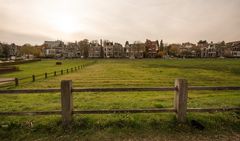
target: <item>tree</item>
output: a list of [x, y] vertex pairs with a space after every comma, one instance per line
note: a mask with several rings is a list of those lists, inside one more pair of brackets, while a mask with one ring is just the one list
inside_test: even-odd
[[161, 39], [160, 44], [160, 51], [164, 51], [163, 39], [162, 41]]
[[22, 55], [26, 55], [28, 59], [30, 55], [32, 55], [36, 57], [40, 57], [42, 51], [41, 48], [36, 46], [34, 47], [29, 44], [24, 44], [20, 49], [20, 54]]
[[201, 57], [201, 48], [197, 46], [194, 46], [194, 48], [193, 46], [191, 50], [195, 52], [195, 57]]
[[170, 56], [174, 56], [175, 57], [179, 56], [179, 46], [181, 45], [175, 44], [171, 44], [173, 45], [169, 45], [168, 48], [168, 53]]
[[88, 39], [85, 39], [81, 41], [80, 40], [79, 44], [81, 48], [81, 52], [83, 53], [83, 57], [86, 58], [88, 58], [88, 51], [89, 43]]
[[163, 51], [159, 51], [157, 55], [158, 58], [162, 58], [167, 55], [167, 52]]
[[4, 44], [2, 48], [2, 54], [5, 59], [8, 59], [10, 56], [10, 49], [9, 45], [5, 44]]

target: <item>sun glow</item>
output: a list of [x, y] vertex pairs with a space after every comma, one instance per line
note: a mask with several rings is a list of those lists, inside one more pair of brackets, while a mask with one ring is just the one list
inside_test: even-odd
[[54, 19], [52, 24], [57, 31], [65, 33], [70, 33], [79, 32], [81, 29], [80, 25], [77, 25], [76, 21], [73, 19], [75, 18], [73, 18], [68, 15], [63, 15]]

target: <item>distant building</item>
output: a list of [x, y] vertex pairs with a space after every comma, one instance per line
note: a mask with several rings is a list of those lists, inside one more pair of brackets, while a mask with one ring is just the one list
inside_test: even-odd
[[67, 58], [81, 58], [82, 54], [80, 45], [76, 42], [74, 43], [69, 42], [64, 48], [63, 54], [65, 54], [63, 56]]
[[62, 57], [64, 52], [64, 42], [63, 42], [59, 40], [55, 41], [46, 41], [44, 42], [44, 46], [43, 50], [45, 51], [43, 51], [45, 55], [45, 57]]
[[208, 42], [205, 40], [200, 40], [197, 44], [197, 46], [201, 48], [205, 48], [209, 46]]
[[113, 42], [112, 42], [105, 40], [103, 43], [104, 57], [105, 58], [113, 58], [114, 57], [113, 52], [114, 54], [113, 49], [113, 44], [114, 46]]
[[188, 42], [184, 43], [183, 42], [179, 49], [179, 53], [180, 57], [196, 57], [197, 56], [197, 52], [193, 49], [197, 46], [195, 44]]
[[240, 41], [236, 41], [234, 42], [230, 42], [226, 44], [226, 50], [225, 48], [226, 53], [225, 51], [226, 55], [228, 50], [229, 52], [228, 57], [240, 57]]
[[159, 48], [159, 44], [158, 40], [154, 41], [149, 40], [147, 39], [145, 43], [145, 47], [146, 55], [147, 58], [153, 58], [157, 57], [157, 55]]
[[139, 59], [144, 58], [145, 46], [145, 44], [140, 42], [136, 42], [130, 46], [130, 58], [135, 58]]
[[202, 47], [201, 50], [201, 57], [204, 58], [212, 58], [221, 57], [222, 55], [222, 49], [220, 44], [219, 43], [215, 43], [211, 42], [208, 46], [209, 47]]
[[119, 43], [114, 43], [113, 48], [113, 57], [116, 58], [120, 58], [124, 57], [124, 50], [123, 46]]
[[122, 55], [126, 58], [135, 59], [139, 59], [144, 58], [145, 47], [145, 43], [137, 42], [137, 41], [132, 44], [128, 44], [130, 43], [127, 41], [126, 41], [124, 49], [124, 55]]
[[123, 57], [128, 58], [130, 57], [130, 45], [128, 41], [126, 41], [124, 48], [124, 53]]
[[90, 42], [88, 50], [89, 56], [89, 58], [100, 58], [101, 56], [101, 48], [102, 48], [100, 44], [96, 41], [91, 41], [93, 42]]

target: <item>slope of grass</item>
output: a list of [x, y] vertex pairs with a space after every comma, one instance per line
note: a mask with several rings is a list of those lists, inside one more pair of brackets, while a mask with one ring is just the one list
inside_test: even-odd
[[[60, 71], [60, 70], [69, 68], [84, 64], [88, 62], [90, 62], [93, 60], [85, 60], [73, 59], [71, 60], [44, 60], [36, 62], [23, 64], [17, 65], [15, 66], [19, 67], [20, 71], [5, 74], [1, 74], [0, 77], [3, 78], [11, 78], [15, 77], [19, 78], [31, 76], [34, 74], [36, 75], [40, 74], [44, 74], [45, 72], [49, 73], [48, 72]], [[56, 62], [62, 62], [62, 65], [56, 65]]]

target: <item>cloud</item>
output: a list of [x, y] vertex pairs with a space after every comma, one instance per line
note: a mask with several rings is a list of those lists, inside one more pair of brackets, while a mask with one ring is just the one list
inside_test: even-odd
[[44, 40], [53, 40], [53, 39], [46, 36], [39, 35], [33, 34], [16, 33], [14, 32], [2, 30], [0, 30], [0, 36], [1, 42], [11, 43], [15, 43], [19, 45], [22, 45], [26, 43], [37, 44], [43, 43]]
[[[140, 40], [144, 40], [148, 38], [155, 40], [164, 39], [165, 42], [182, 42], [187, 41], [196, 42], [201, 39], [205, 39], [215, 41], [231, 41], [240, 39], [240, 32], [239, 28], [240, 22], [240, 14], [239, 10], [240, 0], [208, 0], [207, 2], [204, 0], [145, 0], [62, 0], [23, 0], [19, 1], [5, 0], [0, 0], [0, 18], [1, 16], [0, 30], [10, 31], [8, 34], [23, 34], [27, 36], [31, 35], [35, 36], [35, 41], [43, 42], [45, 38], [54, 39], [61, 39], [67, 41], [71, 41], [80, 40], [84, 38], [95, 39], [107, 39], [123, 43], [127, 40], [131, 41]], [[23, 38], [16, 36], [12, 36], [15, 38], [7, 38], [6, 34], [4, 39], [8, 41], [31, 42], [30, 38]], [[0, 34], [3, 37], [6, 32]]]

